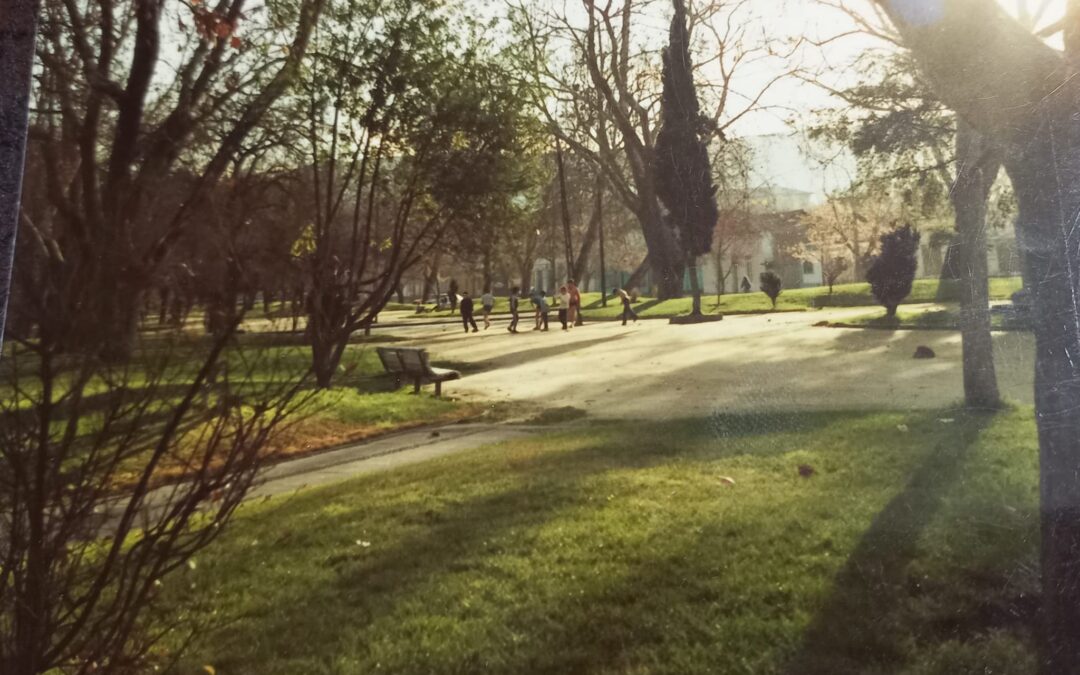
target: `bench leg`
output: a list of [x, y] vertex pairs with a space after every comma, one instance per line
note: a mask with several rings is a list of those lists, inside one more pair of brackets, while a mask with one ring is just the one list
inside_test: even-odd
[[442, 382], [438, 380], [435, 384], [435, 396], [436, 398], [441, 397], [441, 388]]
[[414, 394], [419, 394], [421, 389], [421, 382], [420, 378], [415, 378], [414, 383]]

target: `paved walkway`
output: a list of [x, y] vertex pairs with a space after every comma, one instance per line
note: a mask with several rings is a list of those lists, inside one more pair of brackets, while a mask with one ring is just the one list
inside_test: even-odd
[[248, 499], [262, 498], [340, 481], [357, 476], [384, 471], [496, 443], [522, 438], [552, 428], [509, 424], [454, 424], [440, 427], [404, 432], [276, 464], [266, 471], [260, 484], [249, 494]]
[[[476, 400], [513, 400], [554, 407], [571, 406], [585, 409], [592, 418], [656, 419], [707, 415], [718, 412], [775, 410], [914, 409], [946, 408], [961, 401], [960, 336], [951, 331], [841, 329], [812, 326], [822, 320], [839, 321], [873, 311], [861, 307], [798, 313], [730, 317], [721, 322], [684, 326], [654, 320], [624, 327], [613, 322], [597, 322], [565, 332], [557, 328], [546, 333], [528, 331], [513, 336], [497, 325], [478, 334], [466, 334], [455, 325], [396, 328], [388, 332], [430, 349], [435, 359], [474, 364], [480, 371], [445, 386], [448, 394]], [[269, 469], [249, 498], [264, 498], [411, 464], [550, 430], [546, 427], [508, 425], [460, 424], [402, 433], [284, 462]], [[1032, 402], [1033, 340], [1029, 333], [995, 333], [996, 365], [1003, 395], [1017, 402]], [[918, 345], [930, 346], [938, 354], [936, 359], [916, 360], [911, 357]]]
[[[431, 351], [435, 360], [475, 364], [479, 371], [445, 386], [448, 394], [478, 400], [513, 400], [548, 406], [573, 406], [586, 409], [592, 417], [627, 418], [663, 418], [706, 415], [715, 412], [762, 410], [926, 409], [950, 407], [962, 399], [961, 339], [955, 331], [848, 329], [813, 327], [820, 320], [839, 321], [873, 312], [874, 308], [861, 307], [792, 313], [728, 317], [719, 322], [674, 327], [663, 321], [644, 321], [624, 327], [617, 323], [597, 322], [565, 332], [556, 327], [547, 333], [529, 331], [510, 336], [502, 326], [470, 335], [451, 325], [390, 330]], [[1022, 403], [1032, 402], [1033, 338], [1028, 333], [1011, 332], [994, 335], [996, 366], [1002, 392], [1007, 398]], [[919, 344], [933, 348], [938, 358], [917, 361], [911, 357]]]

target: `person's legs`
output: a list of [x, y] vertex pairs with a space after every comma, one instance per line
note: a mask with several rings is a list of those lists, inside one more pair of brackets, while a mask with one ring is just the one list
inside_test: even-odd
[[485, 307], [483, 315], [484, 318], [485, 330], [489, 328], [491, 324], [490, 315], [492, 309]]
[[[473, 315], [470, 315], [468, 320], [472, 327], [473, 331], [474, 332], [478, 332], [479, 330], [476, 322]], [[466, 330], [468, 330], [467, 327]]]
[[507, 328], [508, 332], [516, 332], [518, 321], [518, 312], [512, 312], [511, 320]]
[[568, 319], [568, 310], [564, 308], [558, 310], [559, 316], [559, 320], [562, 326], [562, 330], [568, 330], [568, 325], [567, 321]]
[[465, 314], [461, 315], [465, 332], [468, 333], [469, 329], [469, 321], [471, 317]]
[[549, 327], [549, 319], [548, 312], [545, 311], [541, 313], [542, 331], [547, 331]]

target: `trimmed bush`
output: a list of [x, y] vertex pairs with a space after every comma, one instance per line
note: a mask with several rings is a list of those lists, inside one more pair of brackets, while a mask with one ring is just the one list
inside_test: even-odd
[[917, 254], [920, 237], [920, 233], [909, 224], [881, 236], [881, 253], [874, 257], [866, 275], [875, 299], [885, 308], [888, 317], [894, 317], [898, 305], [910, 294], [917, 269]]
[[777, 300], [782, 291], [782, 280], [777, 274], [771, 271], [766, 271], [761, 273], [759, 278], [761, 291], [765, 293], [771, 301], [773, 309], [775, 309]]

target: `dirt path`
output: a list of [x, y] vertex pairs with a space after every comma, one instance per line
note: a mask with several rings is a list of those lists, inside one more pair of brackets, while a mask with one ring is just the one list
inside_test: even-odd
[[[866, 307], [768, 315], [727, 317], [723, 322], [675, 327], [664, 321], [643, 321], [623, 328], [618, 322], [596, 322], [564, 333], [557, 326], [547, 333], [529, 331], [510, 336], [501, 324], [478, 334], [466, 334], [454, 325], [397, 329], [393, 332], [431, 350], [435, 359], [477, 364], [482, 370], [446, 387], [452, 395], [475, 399], [523, 401], [551, 406], [573, 406], [586, 409], [592, 416], [620, 418], [662, 418], [746, 410], [909, 409], [943, 408], [956, 404], [962, 397], [959, 333], [948, 331], [893, 331], [813, 327], [815, 322], [841, 320], [868, 312]], [[1016, 332], [995, 334], [995, 354], [1002, 393], [1011, 401], [1032, 402], [1033, 342], [1031, 335]], [[918, 344], [931, 347], [938, 357], [919, 361], [911, 358]]]

